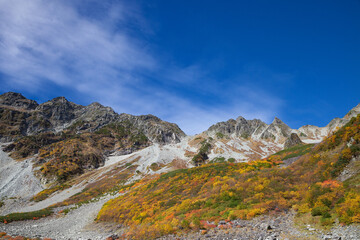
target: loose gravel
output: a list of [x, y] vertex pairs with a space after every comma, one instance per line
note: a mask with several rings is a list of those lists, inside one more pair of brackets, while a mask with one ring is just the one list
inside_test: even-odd
[[[32, 220], [15, 222], [7, 223], [9, 224], [0, 223], [0, 232], [5, 232], [13, 236], [18, 236], [18, 235], [35, 238], [37, 237], [41, 238], [64, 239], [105, 239], [112, 234], [106, 231], [101, 225], [93, 222], [104, 203], [116, 196], [107, 196], [102, 198], [98, 201], [85, 204], [76, 209], [71, 210], [68, 214], [58, 213], [48, 217], [37, 220]], [[60, 208], [55, 210], [56, 211], [60, 211]]]

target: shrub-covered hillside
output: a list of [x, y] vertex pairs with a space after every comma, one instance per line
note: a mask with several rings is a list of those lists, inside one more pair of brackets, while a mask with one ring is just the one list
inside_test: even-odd
[[88, 132], [77, 134], [75, 130], [77, 124], [75, 122], [74, 127], [57, 134], [51, 133], [43, 133], [33, 136], [26, 136], [19, 139], [5, 148], [5, 151], [11, 152], [11, 156], [19, 160], [38, 154], [36, 161], [36, 165], [40, 166], [40, 173], [45, 177], [51, 179], [55, 179], [59, 182], [63, 182], [75, 176], [83, 173], [87, 169], [97, 168], [104, 164], [106, 155], [112, 151], [117, 151], [132, 152], [141, 149], [150, 145], [150, 142], [146, 136], [129, 121], [108, 124], [95, 132]]
[[[270, 157], [264, 160], [260, 160], [247, 163], [221, 163], [207, 164], [196, 168], [179, 170], [161, 175], [154, 179], [132, 188], [124, 195], [108, 202], [99, 213], [98, 220], [103, 221], [113, 221], [130, 227], [129, 234], [136, 238], [149, 237], [154, 238], [162, 235], [186, 230], [204, 228], [204, 220], [249, 219], [272, 210], [283, 211], [294, 209], [300, 214], [305, 213], [310, 213], [324, 225], [330, 225], [337, 217], [341, 223], [347, 224], [360, 222], [360, 180], [358, 174], [349, 174], [344, 177], [342, 173], [349, 163], [359, 168], [358, 160], [360, 152], [360, 115], [338, 131], [311, 150], [311, 146], [295, 148]], [[304, 154], [296, 162], [285, 168], [280, 167], [281, 160], [287, 158], [291, 155], [297, 156]], [[339, 174], [344, 181], [339, 181]]]

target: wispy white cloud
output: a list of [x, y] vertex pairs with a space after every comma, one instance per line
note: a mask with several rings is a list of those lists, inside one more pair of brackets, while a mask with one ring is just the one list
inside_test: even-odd
[[[150, 113], [179, 124], [189, 134], [197, 133], [208, 128], [211, 124], [241, 115], [247, 118], [259, 118], [269, 122], [284, 103], [280, 100], [259, 86], [248, 85], [251, 74], [239, 76], [240, 80], [226, 82], [227, 87], [223, 87], [221, 82], [212, 80], [210, 70], [201, 64], [194, 64], [184, 67], [168, 63], [157, 56], [148, 46], [147, 42], [133, 34], [129, 26], [136, 25], [141, 34], [153, 34], [150, 27], [136, 7], [130, 7], [122, 2], [103, 6], [102, 14], [94, 16], [84, 13], [83, 1], [8, 0], [0, 0], [0, 72], [8, 77], [0, 80], [18, 91], [40, 91], [44, 83], [50, 82], [60, 87], [71, 88], [81, 95], [90, 96], [94, 100], [113, 107], [116, 111], [137, 114], [145, 114]], [[183, 94], [188, 90], [200, 95], [204, 94], [216, 100], [197, 99]], [[149, 76], [156, 79], [156, 83], [150, 80]], [[57, 95], [56, 91], [48, 96]], [[284, 77], [272, 76], [276, 79]]]
[[[114, 31], [102, 23], [82, 16], [70, 5], [64, 4], [60, 1], [50, 1], [34, 0], [30, 1], [17, 0], [13, 1], [0, 1], [0, 35], [1, 39], [0, 58], [0, 70], [20, 82], [35, 81], [42, 79], [61, 85], [71, 85], [81, 90], [84, 84], [95, 81], [101, 82], [119, 78], [123, 74], [141, 69], [152, 69], [156, 63], [150, 55], [136, 43], [136, 39], [132, 39], [129, 35], [121, 31]], [[120, 14], [123, 6], [119, 5], [114, 9], [119, 9]], [[116, 16], [120, 21], [124, 21], [120, 16]], [[117, 14], [111, 14], [111, 19]]]

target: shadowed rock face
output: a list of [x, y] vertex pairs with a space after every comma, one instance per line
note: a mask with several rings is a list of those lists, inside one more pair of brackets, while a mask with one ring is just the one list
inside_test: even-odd
[[289, 137], [289, 136], [291, 132], [291, 128], [284, 123], [279, 119], [275, 117], [274, 121], [273, 121], [261, 135], [261, 138], [264, 139], [274, 139], [285, 138]]
[[152, 115], [134, 116], [127, 114], [117, 114], [112, 108], [104, 106], [98, 103], [93, 103], [87, 106], [78, 105], [69, 101], [63, 97], [58, 97], [39, 105], [36, 101], [30, 100], [18, 93], [9, 92], [0, 95], [0, 141], [4, 142], [13, 140], [22, 136], [32, 135], [44, 132], [59, 132], [72, 127], [79, 133], [84, 132], [93, 132], [108, 124], [112, 123], [121, 122], [125, 120], [129, 121], [134, 127], [142, 131], [152, 142], [164, 144], [171, 143], [178, 143], [186, 134], [175, 124], [166, 122]]
[[284, 149], [286, 149], [300, 144], [304, 144], [296, 133], [291, 133], [290, 137], [285, 141], [284, 145]]
[[126, 120], [131, 122], [137, 128], [143, 132], [152, 142], [163, 143], [179, 143], [182, 138], [186, 136], [184, 132], [175, 124], [164, 121], [157, 117], [152, 115], [145, 115], [135, 116], [127, 114], [120, 114], [119, 119], [121, 122]]
[[39, 105], [36, 101], [27, 99], [22, 95], [18, 93], [12, 92], [8, 92], [1, 95], [0, 96], [0, 105], [10, 106], [12, 107], [21, 109], [26, 110], [33, 110]]

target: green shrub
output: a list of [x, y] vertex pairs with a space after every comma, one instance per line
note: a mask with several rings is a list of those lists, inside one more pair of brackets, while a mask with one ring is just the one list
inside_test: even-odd
[[334, 222], [334, 220], [332, 219], [330, 214], [329, 213], [325, 213], [320, 219], [320, 222], [322, 226], [329, 226], [333, 224]]
[[219, 140], [220, 139], [224, 138], [224, 134], [220, 132], [218, 132], [217, 134], [216, 132], [216, 136]]
[[225, 162], [225, 158], [223, 157], [216, 157], [210, 161], [212, 162], [210, 163], [220, 163]]
[[28, 220], [37, 219], [48, 216], [52, 214], [52, 209], [50, 208], [46, 208], [38, 211], [29, 212], [13, 213], [12, 213], [5, 216], [0, 216], [0, 222], [5, 222], [19, 221]]
[[325, 206], [318, 206], [320, 207], [316, 207], [311, 210], [312, 217], [313, 216], [323, 216], [329, 214], [329, 209], [330, 211], [329, 207]]

